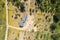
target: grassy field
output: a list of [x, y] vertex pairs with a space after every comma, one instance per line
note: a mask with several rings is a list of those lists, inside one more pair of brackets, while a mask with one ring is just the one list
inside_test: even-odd
[[[19, 25], [18, 25], [21, 20], [21, 17], [19, 17], [16, 19], [15, 20], [15, 15], [18, 14], [20, 14], [19, 10], [18, 12], [16, 12], [16, 8], [14, 7], [13, 6], [10, 2], [8, 5], [8, 21], [9, 25], [17, 27], [19, 27]], [[12, 18], [12, 16], [13, 16], [13, 17]], [[15, 26], [15, 24], [16, 24], [16, 25]]]
[[5, 35], [6, 27], [6, 13], [5, 2], [4, 2], [1, 0], [0, 1], [0, 40], [4, 40], [5, 39]]
[[8, 39], [6, 40], [19, 40], [19, 35], [20, 31], [15, 29], [9, 28], [8, 33]]

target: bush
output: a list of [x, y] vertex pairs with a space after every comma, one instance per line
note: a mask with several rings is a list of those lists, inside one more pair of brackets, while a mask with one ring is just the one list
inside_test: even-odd
[[53, 20], [56, 24], [59, 20], [57, 17], [57, 16], [54, 15], [53, 18]]
[[60, 33], [56, 33], [58, 34], [52, 34], [51, 37], [53, 40], [58, 40], [60, 37]]
[[51, 24], [50, 27], [51, 31], [55, 30], [56, 29], [56, 25], [55, 24]]

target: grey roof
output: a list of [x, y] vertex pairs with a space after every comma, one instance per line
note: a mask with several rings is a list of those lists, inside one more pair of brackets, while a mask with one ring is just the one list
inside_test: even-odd
[[26, 14], [22, 17], [22, 21], [18, 24], [21, 26], [24, 26], [24, 22], [25, 23], [27, 18], [27, 14]]
[[26, 21], [27, 17], [27, 14], [25, 14], [22, 18], [23, 21]]

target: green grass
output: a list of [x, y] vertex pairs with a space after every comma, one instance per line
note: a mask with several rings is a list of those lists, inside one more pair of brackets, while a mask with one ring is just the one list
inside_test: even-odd
[[58, 6], [56, 12], [56, 14], [55, 14], [59, 20], [56, 24], [55, 22], [56, 27], [55, 32], [56, 34], [57, 32], [58, 36], [57, 40], [60, 40], [60, 3], [59, 5], [60, 0], [56, 0], [58, 5], [56, 6]]
[[0, 1], [0, 40], [5, 40], [5, 36], [6, 26], [6, 12], [5, 14], [6, 10], [5, 6], [3, 7], [2, 8], [3, 4], [6, 4], [1, 0]]

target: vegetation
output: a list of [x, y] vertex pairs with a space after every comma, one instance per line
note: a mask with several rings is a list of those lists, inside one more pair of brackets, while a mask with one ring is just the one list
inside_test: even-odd
[[51, 24], [50, 28], [52, 31], [55, 30], [56, 26], [55, 24]]
[[57, 16], [54, 15], [53, 18], [53, 20], [56, 24], [59, 20], [57, 17]]
[[6, 12], [5, 9], [6, 11], [5, 4], [2, 0], [0, 0], [0, 1], [0, 40], [4, 40], [5, 39], [5, 35], [6, 27]]
[[[52, 15], [52, 13], [56, 15], [53, 16], [53, 23], [55, 23], [50, 25], [51, 34], [52, 32], [51, 39], [54, 40], [60, 40], [59, 37], [60, 39], [60, 0], [36, 0], [36, 3], [34, 4], [37, 4], [39, 10], [41, 10], [43, 12], [51, 12]], [[23, 3], [18, 0], [10, 0], [14, 6], [19, 7], [20, 5], [21, 9], [19, 9], [22, 13], [24, 10], [24, 3]], [[37, 32], [36, 35], [36, 40], [40, 40], [38, 39], [43, 36], [40, 36], [40, 33], [41, 32]], [[39, 23], [38, 18], [36, 18], [35, 22], [36, 24]], [[36, 15], [40, 16], [42, 15], [39, 15], [40, 13]], [[48, 17], [49, 16], [46, 16], [46, 20]], [[45, 38], [47, 38], [48, 39], [46, 35]], [[34, 32], [34, 30], [31, 31]], [[44, 40], [45, 40], [45, 39], [44, 38]]]
[[[39, 9], [43, 12], [49, 12], [56, 15], [53, 16], [53, 23], [55, 24], [51, 24], [50, 28], [52, 35], [53, 36], [51, 36], [53, 40], [60, 40], [59, 38], [60, 38], [59, 34], [60, 36], [60, 30], [59, 32], [60, 28], [60, 0], [36, 0], [36, 5], [37, 3], [38, 9]], [[47, 17], [46, 18], [47, 20]], [[55, 33], [56, 33], [56, 34], [55, 35]]]
[[[9, 0], [8, 0], [9, 2], [11, 1], [12, 4], [18, 8], [21, 12], [24, 12], [25, 10], [24, 3], [19, 1], [20, 0], [12, 0], [9, 1]], [[20, 6], [20, 10], [19, 8]]]
[[[53, 16], [53, 23], [55, 24], [51, 24], [50, 28], [52, 35], [51, 36], [53, 40], [60, 40], [59, 38], [60, 38], [59, 34], [60, 36], [60, 30], [59, 32], [60, 28], [60, 0], [36, 0], [36, 5], [37, 3], [38, 9], [39, 9], [43, 12], [49, 12], [56, 15]], [[46, 18], [47, 20], [47, 17]]]
[[46, 34], [45, 32], [41, 32], [37, 31], [36, 33], [35, 40], [51, 40], [49, 35], [51, 34], [48, 33]]
[[54, 4], [56, 3], [56, 0], [51, 0], [51, 3]]
[[36, 0], [36, 3], [39, 5], [41, 2], [41, 0]]
[[[44, 0], [46, 1], [42, 0], [36, 0], [36, 4], [38, 4], [39, 9], [43, 12], [49, 12], [54, 13], [55, 11], [55, 4], [56, 4], [55, 0], [54, 1], [52, 0]], [[55, 3], [52, 3], [53, 2]]]
[[51, 38], [54, 40], [59, 40], [60, 36], [59, 32], [58, 34], [55, 34], [51, 35]]
[[56, 8], [55, 6], [56, 10], [55, 8], [56, 11], [54, 17], [53, 15], [54, 19], [53, 17], [54, 20], [53, 20], [56, 26], [56, 27], [52, 35], [53, 36], [52, 39], [55, 40], [60, 40], [60, 30], [59, 32], [60, 28], [60, 24], [59, 26], [60, 20], [60, 2], [59, 4], [60, 0], [56, 0]]

